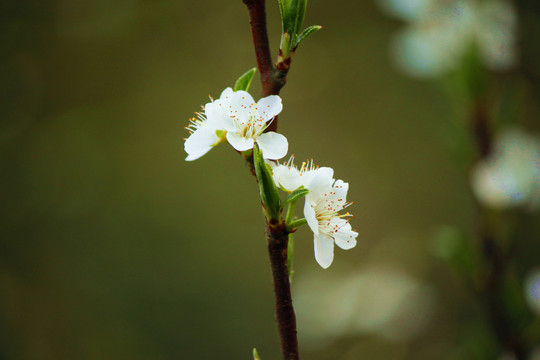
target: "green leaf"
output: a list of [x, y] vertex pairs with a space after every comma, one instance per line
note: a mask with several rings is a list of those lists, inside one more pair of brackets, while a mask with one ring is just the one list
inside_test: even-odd
[[[283, 55], [284, 53], [286, 58], [292, 49], [293, 50], [298, 42], [296, 40], [304, 22], [307, 5], [307, 0], [278, 0], [282, 19], [282, 39], [280, 48], [281, 48]], [[288, 36], [291, 40], [290, 42], [286, 41]]]
[[238, 90], [248, 91], [251, 85], [253, 77], [256, 71], [256, 68], [252, 68], [238, 78], [235, 83], [233, 91], [240, 91]]
[[255, 144], [253, 150], [253, 155], [254, 165], [259, 185], [261, 200], [265, 208], [266, 215], [271, 219], [278, 220], [281, 210], [281, 200], [270, 170], [263, 158], [262, 153], [259, 149], [257, 144]]
[[253, 348], [253, 356], [254, 360], [261, 360], [256, 349], [257, 348]]
[[289, 195], [285, 200], [283, 203], [283, 206], [291, 202], [295, 202], [302, 197], [306, 195], [310, 192], [308, 189], [302, 188], [298, 188], [300, 189], [295, 190], [289, 194]]
[[322, 26], [316, 25], [312, 25], [307, 28], [298, 36], [294, 45], [294, 48], [296, 48], [300, 43], [302, 41], [310, 35], [319, 30], [323, 27]]

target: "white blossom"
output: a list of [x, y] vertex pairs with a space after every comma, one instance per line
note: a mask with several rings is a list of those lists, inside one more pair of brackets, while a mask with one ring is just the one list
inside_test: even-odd
[[302, 187], [311, 191], [305, 196], [304, 215], [306, 220], [314, 235], [314, 249], [316, 261], [325, 269], [329, 267], [333, 261], [334, 243], [344, 250], [350, 249], [356, 246], [358, 233], [352, 230], [351, 226], [346, 218], [351, 217], [350, 213], [342, 214], [337, 213], [353, 203], [346, 203], [346, 197], [348, 189], [348, 183], [333, 178], [334, 170], [329, 167], [319, 167], [314, 165], [312, 160], [303, 163], [299, 170], [293, 163], [294, 157], [293, 155], [286, 164], [273, 164], [273, 178], [276, 185], [290, 192]]
[[185, 143], [185, 149], [188, 154], [187, 160], [194, 160], [202, 156], [220, 141], [222, 135], [238, 151], [245, 151], [253, 148], [255, 141], [259, 146], [265, 159], [279, 159], [286, 155], [288, 148], [288, 141], [283, 135], [273, 132], [264, 132], [271, 122], [282, 110], [281, 98], [275, 94], [261, 99], [256, 103], [247, 91], [234, 91], [230, 88], [226, 88], [222, 93], [220, 98], [205, 105], [204, 112], [198, 114], [198, 119], [192, 119], [189, 129], [192, 133]]
[[334, 243], [339, 247], [345, 250], [351, 249], [356, 246], [358, 233], [352, 230], [350, 223], [345, 218], [352, 216], [348, 213], [344, 214], [337, 213], [353, 203], [346, 203], [346, 197], [348, 189], [348, 183], [338, 180], [333, 179], [333, 172], [323, 171], [317, 171], [308, 187], [310, 191], [306, 196], [304, 210], [304, 215], [307, 222], [314, 234], [314, 245], [315, 257], [320, 266], [326, 269], [331, 265], [333, 258]]
[[504, 70], [511, 67], [515, 64], [517, 55], [515, 50], [516, 34], [516, 12], [510, 3], [504, 0], [486, 1], [482, 2], [461, 0], [380, 0], [381, 5], [390, 13], [401, 18], [409, 23], [407, 27], [399, 33], [394, 42], [392, 50], [398, 64], [403, 70], [415, 76], [424, 77], [431, 77], [438, 76], [455, 67], [472, 46], [477, 46], [481, 58], [485, 65], [493, 70]]
[[285, 164], [270, 164], [273, 168], [273, 178], [276, 185], [289, 192], [291, 192], [303, 186], [304, 188], [308, 189], [313, 178], [317, 172], [328, 172], [333, 175], [333, 170], [328, 167], [323, 167], [321, 168], [313, 164], [313, 160], [303, 162], [299, 170], [294, 164], [294, 154]]
[[472, 172], [472, 187], [477, 198], [485, 205], [496, 208], [503, 208], [519, 206], [534, 207], [540, 205], [540, 141], [536, 138], [519, 129], [514, 128], [503, 131], [495, 141], [492, 153], [484, 160], [478, 163]]

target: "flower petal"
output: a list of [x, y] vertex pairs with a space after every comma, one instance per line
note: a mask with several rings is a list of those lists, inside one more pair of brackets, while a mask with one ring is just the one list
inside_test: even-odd
[[229, 132], [228, 132], [226, 136], [227, 139], [230, 144], [238, 151], [245, 151], [253, 148], [254, 142], [255, 141], [251, 138], [246, 138], [239, 135], [235, 133]]
[[318, 221], [316, 217], [315, 211], [311, 205], [309, 201], [306, 200], [304, 206], [304, 216], [309, 226], [315, 235], [319, 235], [319, 228]]
[[196, 160], [205, 154], [220, 140], [213, 129], [203, 124], [187, 138], [184, 144], [184, 148], [188, 155], [185, 160], [188, 161]]
[[220, 99], [224, 99], [230, 97], [233, 93], [234, 92], [232, 88], [231, 87], [227, 87], [227, 88], [223, 90], [220, 96]]
[[306, 198], [312, 199], [309, 201], [315, 202], [319, 199], [327, 194], [332, 191], [333, 173], [333, 169], [328, 167], [322, 167], [315, 171], [312, 179], [310, 183], [307, 187], [310, 191]]
[[285, 136], [274, 132], [267, 132], [267, 133], [260, 134], [256, 140], [260, 147], [263, 155], [263, 158], [268, 159], [279, 159], [285, 156], [288, 150], [288, 142]]
[[206, 123], [211, 127], [215, 129], [231, 131], [235, 131], [236, 128], [233, 121], [229, 116], [224, 110], [221, 105], [221, 100], [215, 100], [214, 102], [206, 103], [204, 112], [206, 117]]
[[352, 230], [351, 226], [347, 221], [338, 231], [333, 234], [334, 239], [337, 246], [344, 250], [350, 249], [356, 246], [357, 243], [356, 238], [358, 235], [358, 233]]
[[264, 118], [265, 122], [266, 122], [272, 119], [276, 116], [281, 112], [283, 107], [281, 98], [276, 95], [271, 95], [264, 98], [260, 99], [257, 105], [257, 111], [259, 116]]
[[280, 164], [273, 168], [273, 178], [276, 185], [282, 187], [288, 191], [293, 191], [301, 186], [301, 180], [299, 172], [296, 168]]
[[314, 236], [314, 246], [315, 258], [321, 267], [325, 269], [329, 267], [333, 260], [334, 240], [329, 236], [323, 233]]

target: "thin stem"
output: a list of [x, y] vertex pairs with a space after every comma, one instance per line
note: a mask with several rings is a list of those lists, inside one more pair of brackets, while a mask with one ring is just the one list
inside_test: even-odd
[[276, 317], [281, 343], [281, 347], [283, 360], [299, 360], [296, 327], [296, 320], [292, 302], [289, 277], [289, 271], [287, 263], [288, 237], [289, 233], [286, 228], [284, 222], [276, 224], [267, 224], [267, 242], [272, 271], [274, 288]]
[[307, 224], [307, 220], [304, 218], [300, 219], [298, 219], [293, 221], [289, 223], [289, 228], [292, 229], [296, 228], [305, 224]]
[[288, 237], [287, 256], [287, 263], [289, 275], [289, 282], [292, 283], [292, 278], [294, 274], [293, 266], [294, 260], [294, 233], [289, 233]]
[[287, 210], [285, 221], [286, 224], [290, 224], [292, 221], [294, 215], [294, 211], [296, 203], [295, 201], [293, 202], [291, 202], [288, 207]]

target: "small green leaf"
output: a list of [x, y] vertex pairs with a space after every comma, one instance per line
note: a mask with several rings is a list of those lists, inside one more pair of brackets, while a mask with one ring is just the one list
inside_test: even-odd
[[253, 157], [256, 174], [259, 184], [260, 194], [261, 200], [265, 208], [265, 213], [272, 219], [278, 220], [281, 209], [281, 200], [277, 189], [272, 177], [272, 173], [263, 158], [262, 153], [259, 149], [256, 143], [253, 149]]
[[256, 68], [252, 68], [238, 78], [235, 83], [233, 91], [237, 91], [241, 90], [245, 91], [249, 91], [250, 86], [254, 75], [256, 71]]
[[253, 356], [254, 360], [261, 360], [256, 349], [257, 348], [253, 348]]
[[306, 195], [310, 192], [309, 190], [302, 187], [290, 193], [288, 197], [284, 200], [283, 205], [283, 206], [291, 202], [295, 202], [302, 197]]
[[278, 0], [282, 19], [282, 36], [280, 48], [286, 59], [290, 52], [295, 48], [298, 43], [297, 39], [304, 22], [307, 5], [307, 0]]
[[300, 43], [302, 41], [310, 35], [319, 30], [323, 27], [322, 26], [316, 25], [312, 25], [307, 28], [297, 37], [296, 42], [294, 45], [294, 48], [296, 48]]

